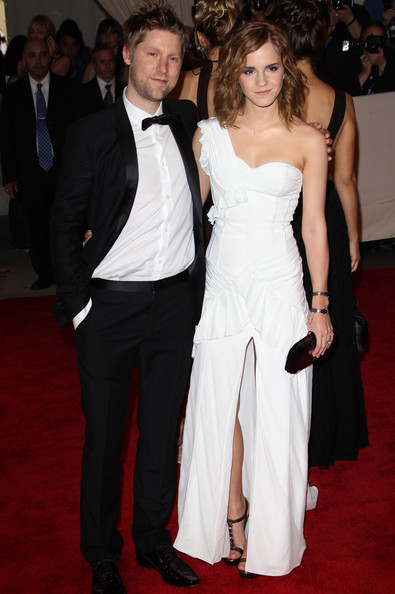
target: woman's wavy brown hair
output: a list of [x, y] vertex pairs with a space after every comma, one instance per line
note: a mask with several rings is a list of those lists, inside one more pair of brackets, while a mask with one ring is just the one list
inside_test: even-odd
[[282, 88], [278, 98], [278, 104], [279, 116], [289, 129], [295, 117], [302, 117], [302, 108], [304, 101], [304, 89], [303, 75], [297, 67], [291, 43], [285, 33], [275, 25], [265, 22], [250, 22], [238, 28], [230, 40], [220, 51], [217, 88], [214, 100], [215, 113], [222, 127], [229, 127], [233, 125], [238, 115], [243, 112], [245, 97], [238, 82], [239, 77], [246, 63], [246, 59], [249, 54], [256, 51], [267, 42], [271, 42], [274, 46], [279, 55], [284, 68], [284, 79]]

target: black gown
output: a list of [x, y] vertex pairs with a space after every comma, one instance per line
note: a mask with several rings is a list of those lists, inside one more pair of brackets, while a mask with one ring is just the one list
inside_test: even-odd
[[[337, 460], [357, 460], [359, 448], [369, 446], [359, 359], [353, 319], [354, 299], [347, 227], [341, 203], [333, 182], [328, 180], [325, 211], [327, 226], [330, 260], [328, 287], [330, 298], [330, 314], [335, 333], [335, 341], [328, 353], [314, 364], [311, 427], [309, 446], [309, 465], [326, 469]], [[302, 213], [302, 195], [294, 217], [293, 228], [303, 262], [304, 282], [307, 298], [310, 304], [312, 288], [301, 231]], [[329, 128], [333, 141], [344, 119], [346, 101], [344, 91], [336, 91], [335, 102]]]

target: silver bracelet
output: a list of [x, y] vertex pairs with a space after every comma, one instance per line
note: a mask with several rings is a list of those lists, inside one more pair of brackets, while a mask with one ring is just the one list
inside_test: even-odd
[[317, 313], [326, 314], [330, 311], [327, 309], [311, 308], [310, 309], [310, 311], [313, 313]]
[[325, 291], [313, 291], [312, 294], [312, 296], [325, 296], [329, 298], [329, 293]]

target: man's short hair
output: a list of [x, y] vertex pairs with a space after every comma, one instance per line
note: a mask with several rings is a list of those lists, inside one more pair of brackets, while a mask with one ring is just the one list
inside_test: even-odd
[[110, 51], [115, 59], [115, 54], [113, 48], [106, 44], [98, 44], [93, 48], [92, 53], [92, 62], [95, 62], [98, 52], [105, 51]]
[[28, 38], [25, 43], [23, 47], [23, 54], [27, 54], [29, 46], [35, 43], [40, 43], [47, 52], [49, 55], [49, 50], [48, 45], [45, 39], [39, 38]]
[[188, 42], [188, 37], [183, 24], [176, 15], [172, 7], [168, 4], [166, 0], [147, 0], [143, 5], [137, 6], [130, 16], [126, 21], [124, 25], [124, 42], [132, 56], [137, 45], [142, 42], [147, 32], [155, 29], [172, 32], [180, 37], [183, 55]]
[[381, 22], [383, 21], [375, 20], [371, 20], [364, 24], [361, 30], [360, 37], [363, 40], [365, 36], [366, 30], [367, 30], [372, 27], [377, 27], [381, 29], [383, 37], [384, 36], [386, 35], [386, 30], [385, 25]]

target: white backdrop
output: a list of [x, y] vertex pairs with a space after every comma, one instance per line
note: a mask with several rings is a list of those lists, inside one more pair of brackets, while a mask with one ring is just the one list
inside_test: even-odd
[[[122, 23], [124, 19], [123, 15], [128, 13], [128, 7], [141, 3], [141, 0], [5, 0], [5, 6], [8, 40], [18, 34], [27, 34], [27, 27], [31, 17], [37, 14], [44, 14], [49, 16], [54, 22], [57, 29], [63, 20], [70, 18], [77, 22], [82, 32], [86, 44], [90, 46], [94, 44], [97, 27], [100, 21], [108, 15], [102, 7], [108, 4], [111, 15]], [[178, 15], [186, 25], [192, 25], [191, 10], [194, 0], [167, 0], [175, 9]]]
[[362, 242], [395, 237], [395, 178], [394, 174], [395, 152], [394, 132], [395, 128], [395, 92], [366, 96], [354, 97], [359, 135], [359, 152], [358, 185], [360, 198], [362, 221]]

